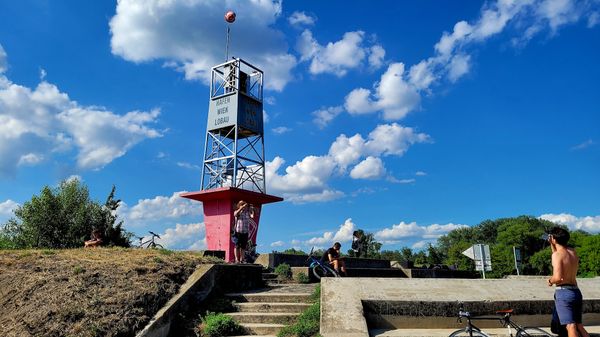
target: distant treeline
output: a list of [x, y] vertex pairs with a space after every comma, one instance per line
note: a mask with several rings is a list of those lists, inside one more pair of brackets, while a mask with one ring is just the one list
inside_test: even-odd
[[[473, 245], [480, 243], [489, 245], [492, 259], [492, 272], [486, 272], [486, 277], [493, 277], [498, 278], [510, 275], [516, 274], [513, 252], [513, 246], [520, 249], [522, 262], [519, 270], [521, 275], [549, 275], [551, 271], [551, 252], [546, 241], [540, 237], [551, 228], [558, 225], [549, 221], [530, 216], [517, 217], [486, 220], [475, 226], [458, 228], [439, 238], [435, 244], [431, 244], [423, 250], [413, 250], [407, 247], [396, 250], [380, 250], [381, 244], [373, 240], [369, 246], [367, 257], [401, 261], [418, 266], [435, 266], [444, 265], [460, 270], [475, 271], [474, 261], [461, 253]], [[570, 245], [576, 248], [580, 259], [579, 276], [586, 277], [600, 276], [600, 234], [592, 234], [579, 230], [571, 232]], [[306, 254], [305, 252], [291, 248], [283, 252], [291, 254]], [[347, 255], [353, 255], [350, 250]], [[323, 253], [319, 251], [317, 255]]]

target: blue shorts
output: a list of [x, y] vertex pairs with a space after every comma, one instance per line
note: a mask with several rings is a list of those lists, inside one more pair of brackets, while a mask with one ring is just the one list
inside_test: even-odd
[[577, 288], [573, 289], [556, 289], [554, 297], [556, 310], [561, 325], [565, 325], [573, 323], [582, 323], [582, 304], [583, 304], [581, 291]]

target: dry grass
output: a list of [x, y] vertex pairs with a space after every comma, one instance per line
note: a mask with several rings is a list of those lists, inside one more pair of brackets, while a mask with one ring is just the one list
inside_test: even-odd
[[110, 248], [97, 249], [0, 251], [0, 336], [134, 336], [175, 293], [199, 264], [216, 261], [205, 259], [194, 253], [165, 251]]

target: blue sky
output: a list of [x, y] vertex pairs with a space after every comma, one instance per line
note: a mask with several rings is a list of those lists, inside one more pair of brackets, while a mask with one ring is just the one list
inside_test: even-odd
[[152, 230], [163, 234], [163, 243], [175, 249], [201, 249], [205, 247], [201, 205], [178, 197], [179, 192], [199, 190], [208, 101], [210, 67], [224, 61], [225, 28], [224, 13], [231, 8], [238, 14], [232, 27], [231, 54], [260, 67], [266, 73], [265, 133], [268, 193], [283, 196], [287, 201], [264, 207], [259, 232], [259, 251], [329, 246], [335, 240], [347, 245], [354, 229], [361, 228], [374, 233], [387, 250], [406, 246], [419, 249], [456, 227], [475, 225], [484, 220], [525, 214], [541, 217], [596, 233], [600, 231], [600, 16], [600, 1], [549, 0], [468, 2], [432, 1], [405, 2], [323, 1], [103, 1], [90, 2], [25, 0], [0, 2], [0, 223], [11, 217], [13, 209], [38, 193], [44, 185], [56, 186], [61, 180], [76, 177], [86, 183], [95, 199], [103, 201], [115, 183], [118, 197], [125, 201], [119, 212], [128, 229], [140, 235]]

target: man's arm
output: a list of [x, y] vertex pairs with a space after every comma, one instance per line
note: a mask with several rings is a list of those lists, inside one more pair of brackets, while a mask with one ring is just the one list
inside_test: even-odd
[[560, 260], [560, 257], [558, 252], [554, 251], [552, 255], [552, 262], [553, 272], [552, 276], [548, 279], [548, 285], [551, 286], [554, 284], [557, 284], [562, 283], [563, 279], [562, 274], [563, 273], [562, 268], [562, 264]]
[[245, 204], [245, 205], [234, 211], [234, 215], [235, 217], [239, 216], [239, 212], [240, 214], [247, 206], [247, 204]]

